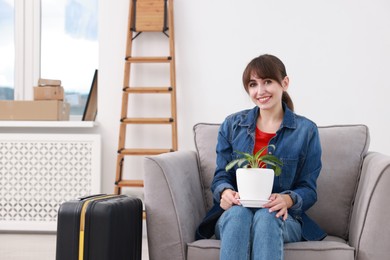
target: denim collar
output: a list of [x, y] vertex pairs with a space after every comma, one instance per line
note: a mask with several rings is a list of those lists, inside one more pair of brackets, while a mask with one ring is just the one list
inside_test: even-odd
[[[256, 105], [253, 109], [249, 110], [248, 115], [247, 113], [245, 117], [243, 117], [240, 123], [241, 126], [247, 126], [251, 132], [255, 130], [256, 124], [256, 120], [259, 114], [260, 109]], [[284, 111], [284, 115], [282, 123], [280, 127], [280, 129], [286, 127], [286, 128], [295, 129], [296, 127], [296, 114], [288, 108], [286, 104], [282, 101], [282, 106]]]

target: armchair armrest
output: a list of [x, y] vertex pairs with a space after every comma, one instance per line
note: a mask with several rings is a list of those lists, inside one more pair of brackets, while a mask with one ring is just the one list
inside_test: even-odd
[[202, 192], [197, 160], [197, 154], [193, 151], [178, 151], [145, 158], [144, 163], [145, 177], [144, 175], [145, 188], [144, 186], [149, 255], [150, 259], [186, 259], [187, 243], [194, 241], [196, 227], [201, 221], [205, 214], [205, 207]]
[[390, 249], [389, 245], [390, 237], [390, 233], [388, 230], [388, 218], [390, 214], [389, 199], [390, 175], [390, 156], [377, 153], [370, 153], [364, 158], [362, 172], [356, 196], [352, 214], [349, 236], [350, 245], [356, 248], [356, 260], [367, 260], [386, 259], [390, 254]]

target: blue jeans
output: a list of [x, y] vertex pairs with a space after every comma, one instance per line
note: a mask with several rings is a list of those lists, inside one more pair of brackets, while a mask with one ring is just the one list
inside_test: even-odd
[[267, 208], [247, 208], [240, 206], [233, 206], [222, 214], [216, 225], [215, 232], [217, 238], [221, 240], [220, 260], [226, 260], [230, 259], [235, 260], [243, 259], [264, 260], [283, 260], [283, 253], [284, 243], [301, 241], [301, 224], [295, 219], [289, 215], [286, 221], [281, 218], [275, 218], [276, 212], [270, 213]]

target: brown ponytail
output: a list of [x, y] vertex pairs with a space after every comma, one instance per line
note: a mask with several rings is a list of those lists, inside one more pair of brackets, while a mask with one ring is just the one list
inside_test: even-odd
[[282, 95], [282, 100], [287, 106], [291, 111], [294, 111], [294, 105], [292, 100], [289, 94], [285, 91], [284, 91]]

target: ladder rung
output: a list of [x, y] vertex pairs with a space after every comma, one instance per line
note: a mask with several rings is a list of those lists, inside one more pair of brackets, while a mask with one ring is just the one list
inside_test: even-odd
[[117, 183], [117, 185], [120, 187], [144, 187], [144, 184], [143, 180], [122, 180]]
[[123, 149], [119, 151], [120, 154], [125, 155], [156, 155], [164, 153], [173, 152], [173, 149]]
[[172, 87], [127, 87], [123, 89], [125, 90], [124, 91], [128, 93], [149, 94], [158, 93], [171, 93], [173, 89]]
[[172, 118], [125, 118], [120, 121], [127, 124], [170, 124], [174, 122], [174, 119]]
[[128, 62], [137, 63], [166, 63], [171, 61], [172, 59], [171, 57], [167, 56], [163, 57], [126, 57], [126, 61]]

